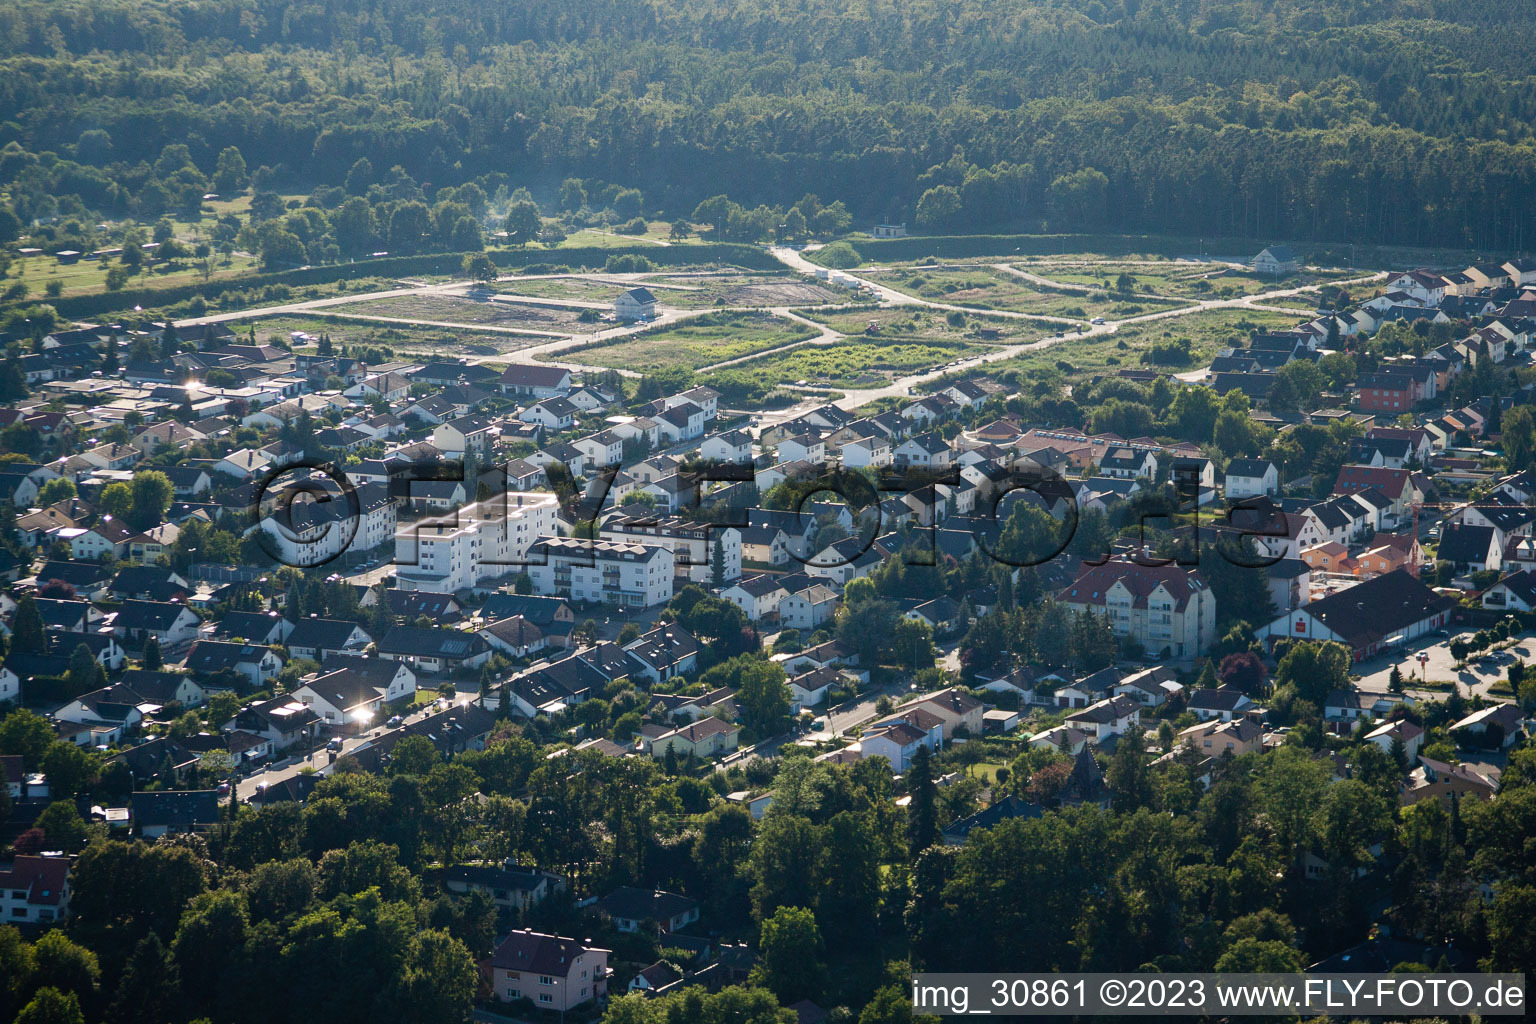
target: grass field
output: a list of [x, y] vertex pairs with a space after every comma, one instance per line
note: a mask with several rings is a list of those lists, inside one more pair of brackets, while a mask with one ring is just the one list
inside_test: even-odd
[[[105, 291], [106, 273], [110, 266], [118, 266], [117, 261], [81, 261], [69, 266], [60, 265], [50, 254], [15, 260], [0, 280], [0, 291], [20, 282], [25, 283], [31, 300], [48, 301], [47, 287], [52, 282], [59, 282], [64, 297]], [[199, 282], [206, 279], [199, 260], [190, 257], [176, 263], [152, 266], [146, 272], [129, 278], [126, 288], [166, 286]], [[259, 260], [235, 255], [227, 266], [222, 256], [216, 253], [210, 259], [209, 279], [222, 279], [246, 274], [258, 268]]]
[[930, 269], [925, 268], [876, 271], [866, 275], [870, 280], [920, 298], [958, 305], [1084, 320], [1099, 316], [1115, 319], [1174, 308], [1182, 304], [1176, 300], [1163, 301], [1128, 297], [1123, 299], [1097, 291], [1078, 293], [1057, 292], [1038, 288], [1027, 280], [987, 266], [977, 265]]
[[777, 316], [740, 312], [705, 313], [683, 322], [581, 349], [563, 351], [555, 358], [576, 360], [594, 365], [648, 371], [682, 368], [695, 369], [799, 341], [813, 336], [815, 332], [803, 324]]
[[[981, 345], [1017, 344], [1036, 340], [1049, 332], [1043, 325], [1022, 320], [981, 315], [963, 316], [959, 325], [951, 323], [946, 314], [933, 310], [896, 307], [843, 310], [807, 310], [802, 314], [845, 335], [872, 337], [888, 343], [894, 340], [924, 340]], [[879, 326], [875, 336], [866, 336], [865, 331], [872, 321]], [[980, 337], [977, 330], [996, 331], [996, 336]]]
[[563, 247], [632, 247], [638, 242], [649, 242], [663, 244], [667, 241], [670, 230], [670, 221], [648, 221], [648, 231], [644, 235], [621, 234], [611, 229], [593, 228], [584, 228], [574, 231], [556, 249]]
[[1052, 281], [1098, 288], [1110, 291], [1117, 290], [1121, 275], [1132, 277], [1131, 291], [1180, 298], [1231, 298], [1324, 283], [1339, 276], [1335, 274], [1296, 274], [1277, 280], [1218, 264], [1171, 261], [1159, 261], [1153, 265], [1107, 262], [1090, 266], [1067, 262], [1018, 264], [1021, 268]]
[[1155, 344], [1183, 339], [1190, 341], [1191, 362], [1185, 366], [1159, 368], [1180, 372], [1206, 366], [1222, 347], [1240, 345], [1253, 328], [1275, 329], [1295, 326], [1296, 317], [1288, 314], [1253, 310], [1218, 309], [1197, 312], [1178, 317], [1127, 324], [1112, 334], [1068, 339], [1052, 346], [991, 364], [989, 368], [995, 373], [1013, 369], [1025, 374], [1057, 369], [1069, 376], [1085, 376], [1119, 368], [1140, 368], [1145, 366], [1140, 355]]
[[980, 353], [982, 347], [958, 342], [923, 341], [884, 343], [856, 338], [828, 345], [805, 346], [788, 352], [747, 361], [720, 372], [747, 374], [769, 387], [804, 382], [813, 385], [858, 387], [883, 384], [893, 377], [942, 365], [953, 360]]

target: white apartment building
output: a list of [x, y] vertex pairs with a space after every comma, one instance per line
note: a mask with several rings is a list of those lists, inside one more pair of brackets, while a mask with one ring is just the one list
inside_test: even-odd
[[1111, 561], [1084, 570], [1075, 582], [1057, 594], [1057, 600], [1072, 614], [1084, 613], [1107, 616], [1116, 637], [1134, 637], [1150, 655], [1166, 651], [1171, 658], [1185, 662], [1201, 654], [1219, 638], [1215, 634], [1216, 613], [1215, 598], [1197, 571], [1176, 565], [1152, 566], [1126, 561]]
[[552, 492], [508, 492], [462, 507], [454, 513], [402, 524], [395, 535], [395, 559], [399, 566], [396, 585], [399, 589], [446, 593], [478, 587], [485, 582], [532, 568], [523, 564], [537, 538], [558, 534], [558, 500]]
[[713, 584], [713, 564], [716, 539], [720, 544], [723, 560], [722, 582], [739, 579], [741, 575], [742, 540], [740, 531], [735, 527], [698, 523], [675, 517], [613, 515], [604, 520], [600, 530], [600, 539], [625, 543], [649, 543], [667, 547], [673, 552], [675, 573], [680, 580], [708, 585]]
[[395, 536], [397, 527], [396, 505], [383, 484], [366, 484], [355, 491], [353, 498], [321, 492], [321, 498], [301, 492], [293, 496], [278, 496], [263, 508], [259, 527], [267, 535], [266, 548], [285, 565], [307, 567], [323, 565], [346, 551], [368, 551], [386, 543]]
[[620, 605], [632, 608], [643, 608], [666, 604], [674, 594], [674, 558], [670, 548], [659, 545], [549, 536], [540, 538], [532, 553], [532, 559], [543, 563], [528, 566], [535, 594], [557, 596], [571, 600]]

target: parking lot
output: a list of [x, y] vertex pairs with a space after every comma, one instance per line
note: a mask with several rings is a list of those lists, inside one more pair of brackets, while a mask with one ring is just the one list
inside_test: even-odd
[[[1471, 630], [1451, 629], [1449, 637], [1431, 636], [1407, 645], [1400, 651], [1373, 659], [1359, 666], [1362, 673], [1359, 688], [1371, 692], [1388, 692], [1391, 669], [1395, 663], [1400, 667], [1407, 693], [1441, 699], [1448, 691], [1443, 688], [1423, 689], [1414, 685], [1421, 682], [1448, 684], [1455, 681], [1465, 697], [1475, 693], [1498, 699], [1509, 700], [1509, 693], [1491, 694], [1493, 684], [1506, 680], [1509, 665], [1519, 659], [1529, 666], [1536, 662], [1536, 641], [1529, 635], [1522, 635], [1514, 646], [1471, 658], [1465, 666], [1458, 668], [1449, 650], [1450, 640]], [[1422, 666], [1417, 655], [1422, 652], [1429, 656]]]

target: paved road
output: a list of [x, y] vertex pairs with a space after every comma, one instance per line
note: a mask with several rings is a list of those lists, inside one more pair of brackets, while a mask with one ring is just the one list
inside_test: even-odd
[[[864, 389], [837, 389], [843, 396], [832, 403], [850, 411], [882, 398], [910, 396], [913, 388], [959, 370], [971, 369], [1072, 340], [1115, 333], [1123, 326], [1180, 317], [1207, 310], [1222, 309], [1265, 308], [1262, 300], [1292, 296], [1315, 290], [1319, 286], [1310, 284], [1299, 287], [1228, 299], [1199, 300], [1187, 306], [1139, 315], [1088, 327], [1078, 332], [1053, 336], [1033, 342], [997, 347], [985, 353], [965, 359], [943, 370], [922, 372], [902, 377], [880, 388]], [[853, 274], [848, 274], [857, 282], [877, 294], [884, 305], [916, 305], [943, 311], [955, 310], [1029, 320], [1043, 320], [1076, 325], [1076, 321], [937, 303], [900, 292]], [[813, 273], [817, 266], [804, 258], [799, 251], [784, 247], [774, 247], [769, 251], [784, 264], [803, 273]], [[1385, 271], [1337, 282], [1346, 285], [1384, 280]]]
[[[277, 766], [256, 773], [240, 781], [237, 787], [238, 798], [242, 801], [247, 800], [264, 786], [278, 783], [298, 775], [308, 767], [321, 772], [331, 763], [329, 753], [323, 749], [324, 743], [322, 739], [320, 748], [307, 755], [278, 762]], [[381, 726], [360, 736], [344, 738], [342, 748], [337, 756], [350, 752], [389, 731]], [[423, 705], [421, 709], [405, 716], [402, 726], [416, 722], [430, 716], [432, 705]], [[457, 701], [465, 704], [477, 694], [460, 692]]]
[[[1094, 325], [1071, 319], [1003, 310], [987, 310], [919, 298], [856, 275], [849, 275], [886, 307], [917, 306], [944, 312], [974, 313], [1074, 329], [1031, 342], [996, 347], [941, 369], [913, 373], [876, 388], [799, 388], [807, 397], [791, 408], [764, 415], [764, 424], [782, 421], [827, 401], [833, 390], [841, 394], [833, 403], [849, 411], [884, 397], [909, 397], [914, 389], [958, 370], [969, 370], [1075, 339], [1113, 334], [1123, 326], [1179, 317], [1217, 308], [1296, 311], [1265, 302], [1315, 291], [1317, 284], [1226, 299], [1192, 300], [1188, 305]], [[514, 358], [583, 371], [610, 369], [554, 357], [723, 309], [764, 311], [762, 306], [680, 309], [664, 307], [650, 323], [618, 325], [588, 334], [562, 334], [509, 327], [351, 313], [334, 308], [376, 299], [415, 295], [464, 296], [471, 287], [468, 281], [435, 284], [405, 283], [396, 288], [288, 303], [179, 321], [179, 325], [231, 321], [321, 311], [329, 315], [409, 326], [437, 327], [544, 340], [511, 352], [465, 358], [470, 364]], [[811, 325], [818, 330], [817, 336], [768, 350], [775, 353], [807, 345], [832, 345], [845, 336], [798, 314], [792, 306], [766, 307], [767, 312]], [[719, 272], [676, 275], [639, 274], [619, 275], [597, 272], [537, 276], [620, 284], [663, 276], [717, 276]], [[775, 245], [767, 250], [788, 269], [811, 277], [820, 268], [803, 257], [804, 250]], [[513, 302], [522, 301], [563, 308], [603, 308], [602, 303], [505, 294], [494, 301]], [[1349, 285], [1383, 280], [1385, 273], [1374, 273], [1336, 282]], [[704, 367], [710, 369], [731, 365], [767, 354], [761, 352]], [[999, 263], [1024, 278], [1040, 282], [1049, 280]], [[640, 376], [633, 370], [617, 368], [623, 376]], [[1190, 371], [1184, 378], [1196, 378], [1203, 371]], [[820, 308], [833, 309], [845, 304], [829, 304]], [[508, 277], [509, 283], [529, 278]]]

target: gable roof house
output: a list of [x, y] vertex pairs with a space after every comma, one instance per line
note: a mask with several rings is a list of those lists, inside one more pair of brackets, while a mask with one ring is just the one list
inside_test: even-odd
[[268, 647], [259, 644], [216, 641], [212, 640], [197, 640], [188, 651], [184, 663], [188, 671], [207, 679], [231, 673], [244, 679], [253, 687], [260, 687], [269, 678], [275, 677], [282, 670], [283, 660]]
[[670, 892], [624, 886], [616, 889], [596, 901], [593, 909], [611, 921], [620, 932], [635, 933], [649, 923], [658, 935], [679, 931], [699, 919], [699, 903], [693, 899]]
[[138, 647], [153, 636], [163, 648], [176, 648], [196, 640], [200, 619], [187, 605], [163, 602], [127, 600], [122, 603], [113, 624], [113, 631], [130, 644]]
[[1503, 564], [1504, 539], [1500, 531], [1490, 526], [1476, 526], [1458, 522], [1447, 524], [1443, 529], [1436, 554], [1436, 560], [1450, 562], [1457, 573], [1479, 572], [1500, 569]]
[[217, 823], [221, 815], [218, 794], [213, 790], [198, 790], [178, 791], [162, 790], [136, 792], [132, 797], [133, 820], [138, 834], [145, 839], [153, 839], [171, 833], [187, 833], [204, 831]]
[[1093, 704], [1068, 716], [1065, 721], [1074, 727], [1093, 734], [1097, 743], [1102, 743], [1127, 731], [1131, 726], [1139, 724], [1143, 705], [1130, 696], [1120, 695]]
[[572, 383], [570, 370], [560, 367], [514, 362], [507, 366], [496, 381], [496, 385], [502, 394], [524, 397], [546, 398], [565, 393], [570, 390]]
[[1132, 636], [1149, 652], [1167, 651], [1174, 659], [1188, 660], [1203, 652], [1215, 640], [1216, 600], [1197, 570], [1175, 565], [1152, 566], [1130, 561], [1110, 561], [1098, 566], [1085, 566], [1076, 581], [1057, 594], [1057, 598], [1070, 612], [1107, 616], [1116, 637]]
[[610, 971], [608, 964], [609, 950], [587, 945], [577, 940], [523, 929], [511, 932], [479, 966], [494, 999], [503, 1003], [527, 999], [540, 1009], [561, 1012], [606, 996]]
[[372, 638], [354, 621], [307, 617], [299, 620], [290, 632], [285, 642], [291, 656], [322, 662], [327, 656], [360, 651], [372, 642]]
[[222, 727], [225, 732], [241, 731], [259, 736], [269, 741], [278, 752], [301, 742], [312, 740], [318, 733], [322, 721], [314, 711], [292, 695], [286, 695], [246, 706]]
[[44, 924], [58, 921], [67, 917], [72, 893], [69, 881], [72, 857], [17, 855], [8, 866], [0, 867], [0, 918], [9, 924]]
[[450, 629], [395, 626], [378, 643], [378, 656], [389, 660], [402, 661], [422, 673], [437, 674], [460, 667], [472, 669], [478, 668], [490, 659], [491, 651], [484, 639], [474, 633]]
[[1320, 598], [1279, 617], [1256, 631], [1256, 637], [1269, 639], [1272, 644], [1280, 638], [1337, 641], [1350, 648], [1356, 661], [1367, 659], [1379, 651], [1386, 642], [1400, 636], [1409, 641], [1447, 623], [1456, 600], [1442, 597], [1402, 568]]
[[309, 708], [332, 730], [355, 733], [371, 728], [378, 723], [385, 702], [386, 688], [376, 685], [366, 674], [343, 668], [320, 675], [305, 683], [293, 692], [292, 696]]
[[1190, 694], [1187, 709], [1203, 722], [1217, 720], [1226, 722], [1242, 716], [1247, 710], [1254, 707], [1254, 702], [1239, 690], [1229, 687], [1221, 687], [1213, 689], [1199, 689]]

